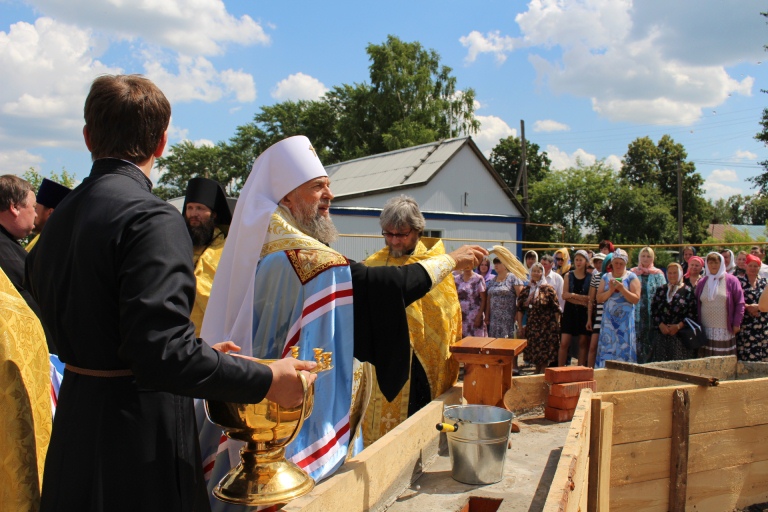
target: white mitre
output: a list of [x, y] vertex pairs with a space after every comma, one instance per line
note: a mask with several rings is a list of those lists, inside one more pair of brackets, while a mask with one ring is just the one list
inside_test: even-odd
[[254, 277], [272, 214], [277, 208], [279, 203], [288, 193], [310, 180], [327, 174], [308, 138], [304, 136], [295, 136], [283, 140], [271, 146], [257, 158], [241, 192], [214, 280], [201, 331], [201, 337], [210, 344], [231, 340], [241, 347], [241, 355], [252, 355], [252, 328], [254, 285]]

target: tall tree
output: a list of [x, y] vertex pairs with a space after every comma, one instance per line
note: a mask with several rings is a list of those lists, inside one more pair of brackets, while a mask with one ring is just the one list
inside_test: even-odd
[[[62, 168], [61, 174], [51, 171], [48, 177], [53, 181], [72, 189], [76, 186], [76, 179], [74, 175], [67, 172], [65, 168]], [[22, 178], [31, 184], [33, 190], [37, 191], [42, 183], [44, 176], [34, 168], [32, 166], [22, 174]]]
[[[522, 159], [522, 146], [520, 137], [511, 136], [500, 140], [492, 150], [489, 161], [505, 182], [513, 190], [514, 188]], [[526, 140], [526, 162], [529, 187], [545, 178], [550, 171], [551, 161], [546, 152], [542, 152], [538, 144]]]
[[706, 235], [706, 229], [711, 216], [709, 205], [703, 196], [703, 177], [696, 171], [694, 162], [686, 161], [687, 153], [682, 144], [677, 143], [668, 135], [664, 135], [656, 145], [649, 137], [638, 138], [629, 144], [627, 152], [623, 160], [620, 175], [631, 187], [646, 187], [667, 201], [672, 215], [676, 220], [678, 207], [677, 190], [677, 178], [678, 166], [682, 175], [682, 197], [684, 237], [688, 242], [700, 242]]
[[232, 181], [231, 177], [232, 173], [223, 160], [225, 144], [221, 143], [214, 146], [206, 145], [196, 146], [193, 142], [186, 140], [174, 145], [168, 155], [157, 159], [157, 167], [163, 170], [158, 182], [158, 186], [154, 187], [153, 192], [164, 200], [182, 196], [186, 193], [187, 182], [194, 177], [206, 177], [220, 182], [223, 186], [228, 187]]

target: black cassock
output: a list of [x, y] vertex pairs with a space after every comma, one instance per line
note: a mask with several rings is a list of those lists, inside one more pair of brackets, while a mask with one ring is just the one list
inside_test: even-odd
[[[271, 384], [271, 372], [265, 367], [219, 353], [194, 336], [194, 325], [188, 320], [195, 290], [192, 262], [192, 245], [180, 213], [171, 205], [152, 195], [150, 182], [137, 166], [112, 158], [96, 160], [89, 177], [60, 203], [26, 262], [27, 281], [64, 363], [88, 370], [132, 370], [132, 377], [96, 377], [65, 371], [45, 466], [41, 511], [208, 511], [192, 397], [250, 403], [261, 401]], [[431, 286], [429, 275], [417, 264], [413, 268], [379, 267], [370, 270], [353, 263], [356, 356], [387, 370], [386, 386], [396, 394], [408, 376], [409, 343], [405, 306], [425, 294]], [[390, 307], [381, 307], [381, 299], [390, 301]]]

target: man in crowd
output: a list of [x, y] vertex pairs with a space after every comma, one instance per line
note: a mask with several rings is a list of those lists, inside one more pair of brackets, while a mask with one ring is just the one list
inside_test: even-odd
[[[394, 400], [387, 400], [374, 382], [372, 397], [364, 416], [364, 442], [367, 447], [452, 386], [458, 378], [458, 364], [451, 356], [449, 347], [461, 339], [461, 311], [454, 279], [445, 279], [421, 299], [412, 303], [407, 309], [411, 351], [411, 369], [408, 383]], [[386, 247], [364, 260], [367, 266], [400, 266], [418, 262], [436, 255], [446, 254], [441, 240], [422, 238], [425, 225], [425, 220], [415, 199], [402, 195], [391, 199], [385, 205], [380, 216], [380, 225]]]
[[35, 226], [36, 212], [36, 206], [35, 195], [31, 185], [26, 181], [14, 175], [0, 176], [0, 267], [13, 284], [16, 289], [40, 319], [40, 307], [24, 285], [24, 267], [27, 253], [21, 245], [20, 240], [31, 234]]
[[563, 283], [563, 279], [557, 272], [553, 272], [554, 260], [553, 256], [549, 255], [544, 255], [541, 259], [541, 263], [545, 271], [544, 278], [547, 283], [548, 284], [554, 287], [560, 306], [561, 310], [563, 310], [566, 300], [562, 299]]
[[[359, 402], [352, 404], [354, 359], [373, 363], [383, 395], [392, 400], [407, 381], [410, 368], [409, 334], [405, 306], [420, 298], [457, 268], [474, 267], [487, 251], [475, 246], [466, 246], [448, 255], [444, 254], [407, 266], [370, 268], [350, 261], [329, 247], [337, 233], [328, 211], [333, 198], [329, 179], [308, 138], [295, 135], [272, 146], [258, 157], [240, 196], [203, 323], [202, 337], [210, 343], [230, 339], [243, 347], [242, 354], [265, 358], [283, 358], [295, 346], [307, 358], [315, 348], [332, 353], [334, 370], [317, 381], [314, 410], [294, 442], [287, 446], [286, 455], [317, 480], [333, 473], [347, 457], [363, 408]], [[215, 436], [200, 435], [204, 459], [213, 461], [209, 486], [213, 486], [238, 458], [236, 447], [217, 455], [220, 432]], [[355, 397], [366, 396], [361, 389]]]
[[194, 291], [190, 239], [177, 209], [151, 194], [150, 171], [166, 145], [171, 108], [163, 93], [150, 81], [138, 75], [104, 75], [94, 80], [85, 103], [83, 136], [94, 161], [90, 175], [60, 204], [27, 260], [27, 278], [66, 367], [60, 391], [42, 489], [41, 511], [196, 511], [209, 509], [197, 439], [192, 397], [256, 404], [265, 397], [292, 407], [302, 402], [303, 392], [297, 372], [313, 368], [315, 364], [288, 358], [267, 366], [219, 352], [197, 339], [189, 318]]
[[196, 281], [196, 293], [191, 315], [191, 319], [195, 326], [195, 335], [199, 338], [206, 307], [210, 296], [210, 292], [227, 235], [218, 226], [228, 226], [231, 221], [231, 214], [224, 190], [218, 182], [207, 178], [197, 177], [189, 181], [187, 188], [183, 210], [187, 229], [192, 240], [194, 273]]
[[33, 231], [36, 235], [26, 246], [27, 252], [31, 251], [39, 239], [39, 235], [46, 223], [48, 219], [60, 202], [72, 191], [67, 187], [44, 177], [36, 195], [36, 208], [35, 206], [36, 215], [35, 226]]

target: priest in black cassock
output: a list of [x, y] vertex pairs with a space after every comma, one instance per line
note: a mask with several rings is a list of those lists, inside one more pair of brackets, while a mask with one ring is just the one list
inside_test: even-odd
[[97, 77], [86, 100], [84, 138], [94, 162], [90, 175], [60, 203], [27, 260], [26, 272], [31, 291], [43, 310], [42, 320], [52, 334], [65, 368], [44, 474], [41, 511], [194, 511], [210, 509], [203, 480], [192, 397], [251, 403], [267, 397], [289, 407], [300, 403], [304, 393], [295, 371], [311, 369], [315, 364], [287, 358], [268, 367], [217, 351], [194, 336], [194, 327], [189, 318], [195, 287], [192, 265], [192, 245], [182, 218], [174, 207], [151, 194], [150, 169], [165, 147], [171, 107], [164, 95], [151, 81], [136, 75]]

